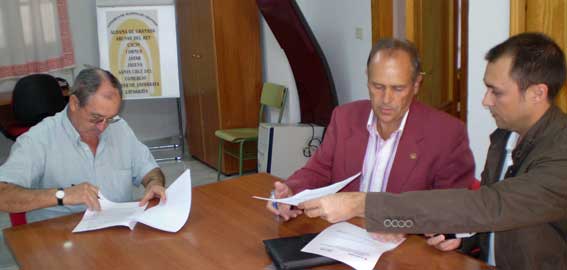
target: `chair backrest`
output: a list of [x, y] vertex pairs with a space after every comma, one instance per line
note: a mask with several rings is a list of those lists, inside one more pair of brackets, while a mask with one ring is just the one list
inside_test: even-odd
[[51, 116], [60, 111], [65, 107], [65, 100], [59, 84], [55, 78], [48, 74], [33, 74], [22, 78], [17, 82], [14, 88], [12, 100], [12, 105], [15, 119], [21, 124], [33, 126], [48, 116]]
[[278, 123], [281, 123], [282, 118], [283, 114], [287, 91], [286, 87], [277, 84], [269, 83], [264, 83], [261, 95], [260, 103], [261, 103], [260, 109], [260, 113], [259, 118], [261, 123], [262, 121], [265, 107], [269, 107], [274, 108], [279, 110]]
[[9, 213], [9, 215], [12, 226], [16, 226], [20, 225], [27, 224], [26, 213], [24, 212], [20, 212], [18, 213]]

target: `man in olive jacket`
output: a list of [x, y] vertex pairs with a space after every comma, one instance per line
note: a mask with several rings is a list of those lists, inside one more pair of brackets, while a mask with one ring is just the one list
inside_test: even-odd
[[430, 238], [427, 242], [442, 250], [453, 250], [462, 245], [466, 248], [473, 242], [480, 247], [481, 257], [500, 269], [567, 269], [567, 116], [554, 105], [553, 101], [564, 82], [566, 70], [564, 53], [554, 41], [542, 34], [524, 33], [513, 37], [491, 49], [486, 56], [487, 64], [484, 80], [487, 90], [482, 104], [489, 109], [499, 128], [490, 135], [491, 143], [482, 177], [482, 187], [475, 191], [462, 189], [454, 190], [415, 191], [400, 194], [380, 193], [340, 193], [306, 202], [299, 206], [311, 217], [321, 216], [331, 222], [336, 222], [359, 216], [366, 218], [366, 229], [376, 234], [379, 239], [389, 239], [382, 235], [405, 233], [446, 233], [477, 232], [477, 234], [461, 243], [460, 239], [445, 240], [443, 235]]

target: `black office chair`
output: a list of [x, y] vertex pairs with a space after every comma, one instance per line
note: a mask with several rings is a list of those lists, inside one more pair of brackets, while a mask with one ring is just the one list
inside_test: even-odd
[[34, 74], [22, 78], [17, 82], [13, 90], [11, 106], [14, 113], [15, 122], [3, 128], [3, 132], [5, 136], [13, 140], [33, 126], [38, 123], [46, 117], [51, 116], [65, 108], [66, 102], [58, 82], [54, 77], [48, 74]]
[[[14, 113], [15, 121], [2, 129], [5, 136], [13, 140], [30, 129], [33, 126], [38, 123], [46, 117], [51, 116], [60, 111], [65, 107], [66, 103], [60, 84], [53, 76], [46, 74], [34, 74], [22, 78], [17, 82], [13, 90], [11, 106]], [[20, 213], [10, 213], [11, 226], [15, 226], [27, 223], [25, 212]]]

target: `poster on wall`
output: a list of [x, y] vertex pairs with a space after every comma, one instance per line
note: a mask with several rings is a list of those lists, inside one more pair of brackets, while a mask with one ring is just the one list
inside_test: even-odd
[[179, 97], [178, 67], [177, 56], [177, 45], [175, 27], [175, 14], [173, 6], [127, 6], [125, 7], [97, 7], [97, 11], [100, 63], [101, 68], [111, 71], [122, 82], [124, 99], [164, 98], [173, 97]]

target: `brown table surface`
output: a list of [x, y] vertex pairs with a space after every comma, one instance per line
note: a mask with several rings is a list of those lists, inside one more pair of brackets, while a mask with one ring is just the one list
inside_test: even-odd
[[[262, 243], [263, 239], [292, 236], [308, 233], [319, 232], [331, 224], [319, 219], [312, 219], [302, 216], [285, 223], [267, 212], [264, 201], [252, 199], [251, 195], [266, 195], [272, 187], [275, 178], [267, 174], [254, 174], [194, 188], [192, 192], [192, 205], [189, 219], [183, 228], [177, 233], [168, 233], [139, 224], [131, 231], [125, 227], [116, 227], [95, 231], [72, 234], [72, 230], [80, 220], [82, 214], [78, 214], [10, 228], [4, 230], [5, 239], [22, 269], [224, 269], [263, 269], [271, 263]], [[395, 250], [385, 253], [379, 261], [376, 268], [381, 270], [392, 269], [488, 269], [484, 263], [455, 252], [441, 252], [426, 245], [425, 240], [418, 236], [411, 236]], [[347, 265], [322, 266], [321, 269], [350, 269]], [[363, 219], [352, 219], [352, 223], [363, 225]]]

